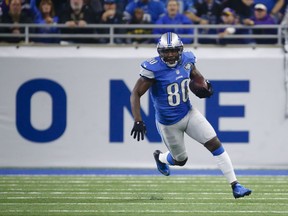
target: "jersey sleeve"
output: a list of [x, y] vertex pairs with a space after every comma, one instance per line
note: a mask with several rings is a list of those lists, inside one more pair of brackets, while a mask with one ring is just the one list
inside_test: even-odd
[[156, 76], [157, 71], [161, 70], [161, 67], [159, 67], [159, 62], [157, 58], [152, 58], [145, 61], [141, 64], [140, 75], [149, 79], [157, 79]]
[[140, 71], [140, 76], [150, 79], [154, 79], [155, 77], [154, 73], [153, 72], [148, 70], [144, 67], [143, 66], [144, 62], [141, 66]]

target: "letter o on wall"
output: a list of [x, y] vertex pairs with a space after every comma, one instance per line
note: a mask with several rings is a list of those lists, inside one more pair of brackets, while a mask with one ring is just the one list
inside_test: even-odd
[[[16, 99], [16, 124], [18, 132], [26, 139], [33, 142], [44, 143], [53, 141], [57, 139], [65, 132], [67, 119], [67, 100], [65, 91], [59, 84], [54, 81], [46, 79], [33, 79], [35, 80], [30, 80], [21, 85], [17, 92]], [[33, 95], [39, 91], [44, 92], [50, 95], [52, 99], [52, 123], [50, 127], [44, 130], [38, 130], [33, 127], [31, 123], [31, 99]]]

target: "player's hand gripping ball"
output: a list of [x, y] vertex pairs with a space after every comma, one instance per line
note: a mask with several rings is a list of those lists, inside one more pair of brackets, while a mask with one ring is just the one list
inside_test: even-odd
[[209, 98], [213, 93], [213, 91], [211, 83], [207, 80], [201, 77], [202, 78], [196, 78], [192, 80], [190, 80], [189, 84], [189, 88], [197, 97], [202, 98]]

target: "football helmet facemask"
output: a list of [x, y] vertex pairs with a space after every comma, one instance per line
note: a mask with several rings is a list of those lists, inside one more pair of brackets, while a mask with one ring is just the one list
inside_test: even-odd
[[162, 61], [167, 64], [168, 67], [175, 67], [181, 60], [181, 58], [183, 50], [183, 44], [180, 38], [177, 34], [171, 32], [167, 32], [161, 36], [157, 45], [157, 51]]

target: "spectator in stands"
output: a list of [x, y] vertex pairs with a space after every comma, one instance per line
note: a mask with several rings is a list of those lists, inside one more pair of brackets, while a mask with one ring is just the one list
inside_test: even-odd
[[[35, 17], [34, 22], [38, 24], [45, 24], [50, 25], [50, 26], [35, 29], [37, 33], [47, 34], [52, 33], [52, 34], [59, 33], [59, 32], [58, 28], [52, 26], [51, 25], [59, 23], [58, 22], [58, 18], [55, 14], [54, 7], [52, 0], [42, 0], [40, 1], [39, 10], [36, 5], [36, 0], [31, 0], [31, 9], [36, 16]], [[60, 39], [54, 38], [38, 38], [33, 40], [36, 42], [51, 43], [58, 43]]]
[[[196, 15], [195, 13], [194, 4], [198, 2], [198, 0], [178, 0], [179, 6], [179, 13], [182, 14], [186, 15], [193, 23], [206, 24], [206, 20], [203, 20]], [[168, 4], [166, 3], [170, 0], [160, 0], [166, 5]]]
[[[184, 24], [191, 25], [193, 24], [191, 20], [183, 14], [179, 14], [179, 4], [177, 0], [169, 0], [167, 3], [166, 9], [167, 11], [165, 15], [159, 18], [156, 22], [156, 24], [162, 24], [160, 25], [166, 24], [171, 25], [175, 25], [175, 26]], [[161, 35], [167, 32], [173, 32], [179, 35], [182, 35], [184, 34], [192, 37], [193, 33], [193, 29], [191, 28], [156, 28], [153, 30], [153, 34], [157, 34]], [[182, 42], [186, 44], [189, 44], [193, 42], [192, 38], [185, 38], [182, 36]]]
[[217, 0], [202, 0], [204, 1], [200, 1], [196, 2], [194, 6], [196, 15], [199, 19], [202, 19], [206, 21], [202, 23], [205, 24], [216, 24], [220, 23], [221, 7], [221, 3]]
[[[129, 24], [142, 24], [140, 25], [147, 24], [152, 24], [145, 19], [144, 18], [144, 11], [140, 8], [136, 8], [134, 11], [132, 18]], [[152, 29], [150, 28], [129, 28], [127, 33], [130, 34], [134, 35], [145, 34], [152, 34]], [[151, 42], [152, 40], [149, 38], [140, 38], [134, 37], [136, 38], [128, 38], [126, 39], [126, 43], [142, 44], [146, 44]]]
[[[196, 16], [202, 21], [199, 23], [203, 25], [208, 24], [213, 24], [211, 25], [219, 24], [221, 20], [220, 18], [221, 16], [221, 3], [217, 0], [202, 0], [204, 1], [199, 1], [195, 4], [195, 8]], [[199, 29], [199, 34], [209, 34], [213, 35], [217, 34], [217, 29], [212, 29], [207, 28], [203, 29]], [[209, 39], [203, 38], [205, 39], [199, 39], [199, 43], [206, 43], [204, 44], [210, 43], [214, 44], [216, 43], [216, 39]]]
[[[103, 6], [104, 10], [101, 15], [101, 21], [99, 21], [103, 24], [123, 24], [123, 13], [117, 9], [116, 1], [114, 0], [104, 0], [104, 4]], [[114, 34], [125, 34], [126, 32], [126, 31], [120, 28], [121, 29], [116, 29], [114, 30]], [[120, 38], [116, 38], [114, 42], [115, 44], [123, 43], [124, 39]], [[99, 33], [108, 34], [109, 34], [109, 29], [101, 29], [100, 28]], [[100, 43], [108, 43], [110, 39], [106, 38], [101, 38], [100, 41]]]
[[265, 5], [267, 9], [267, 13], [271, 15], [269, 16], [272, 16], [275, 22], [276, 23], [280, 23], [284, 15], [283, 16], [283, 11], [281, 11], [285, 4], [285, 0], [254, 0], [255, 5], [258, 4], [263, 4]]
[[[53, 5], [55, 13], [55, 15], [59, 17], [59, 16], [62, 12], [64, 6], [67, 2], [67, 0], [52, 0]], [[40, 4], [41, 0], [30, 0], [30, 8], [33, 10], [32, 8], [36, 6], [38, 9], [40, 6]], [[28, 1], [26, 0], [21, 0], [24, 1]]]
[[[20, 0], [21, 4], [22, 14], [25, 13], [27, 13], [27, 17], [28, 16], [32, 17], [32, 14], [30, 8], [30, 0]], [[11, 0], [2, 0], [4, 1], [0, 1], [0, 5], [1, 11], [3, 14], [7, 14], [9, 11], [9, 5], [11, 2]]]
[[222, 10], [226, 8], [230, 8], [234, 10], [239, 17], [239, 22], [242, 24], [248, 25], [252, 25], [252, 22], [250, 18], [253, 16], [254, 6], [254, 0], [224, 0], [221, 5]]
[[[91, 28], [84, 28], [88, 25], [86, 24], [100, 23], [100, 19], [99, 14], [95, 14], [92, 9], [88, 5], [84, 5], [84, 4], [83, 0], [70, 0], [68, 4], [65, 7], [60, 17], [58, 18], [60, 18], [59, 22], [62, 23], [66, 24], [67, 28], [63, 28], [62, 27], [61, 32], [65, 34], [91, 34], [96, 32]], [[67, 38], [63, 41], [70, 43], [88, 43], [97, 42], [92, 39], [82, 38]]]
[[[194, 12], [193, 9], [194, 3], [198, 1], [199, 0], [178, 0], [179, 6], [179, 13], [183, 14], [186, 12], [184, 11], [192, 10], [190, 11]], [[167, 4], [169, 0], [159, 0], [164, 3], [163, 4], [167, 6]]]
[[222, 29], [220, 29], [218, 34], [219, 38], [219, 44], [225, 45], [226, 44], [247, 44], [252, 42], [251, 39], [241, 38], [225, 38], [226, 36], [233, 35], [238, 35], [249, 34], [249, 31], [246, 29], [236, 28], [235, 25], [239, 24], [239, 20], [234, 10], [230, 8], [225, 8], [222, 12], [221, 18], [222, 20], [222, 24], [229, 25], [231, 25], [229, 27]]
[[[267, 7], [263, 4], [256, 4], [254, 8], [254, 15], [251, 19], [254, 23], [254, 25], [271, 25], [276, 24], [274, 19], [269, 15], [267, 11]], [[270, 29], [265, 28], [261, 29], [253, 29], [253, 34], [259, 35], [272, 34], [277, 34], [277, 29]], [[254, 41], [258, 44], [270, 44], [277, 43], [277, 39], [258, 39], [258, 38]]]
[[[9, 27], [0, 28], [0, 32], [3, 33], [9, 33], [13, 35], [13, 37], [2, 38], [3, 41], [14, 43], [18, 43], [25, 40], [24, 39], [23, 35], [22, 37], [19, 35], [24, 33], [24, 27], [20, 27], [16, 24], [25, 23], [32, 23], [32, 18], [26, 13], [22, 12], [21, 1], [22, 0], [11, 0], [9, 6], [9, 8], [8, 13], [3, 14], [2, 19], [2, 23], [8, 23], [12, 25]], [[16, 36], [18, 35], [19, 37]]]
[[128, 24], [131, 21], [133, 14], [136, 8], [141, 8], [144, 12], [143, 21], [150, 23], [155, 23], [158, 19], [160, 17], [165, 13], [165, 5], [161, 2], [157, 0], [136, 0], [128, 3], [128, 4], [125, 8], [124, 14], [124, 18]]
[[115, 0], [104, 0], [104, 4], [103, 6], [104, 10], [101, 15], [101, 19], [102, 23], [106, 23], [107, 22], [113, 24], [111, 23], [116, 23], [114, 22], [115, 20], [117, 24], [118, 23], [122, 23], [122, 19], [123, 15], [119, 10], [118, 12], [116, 2]]

